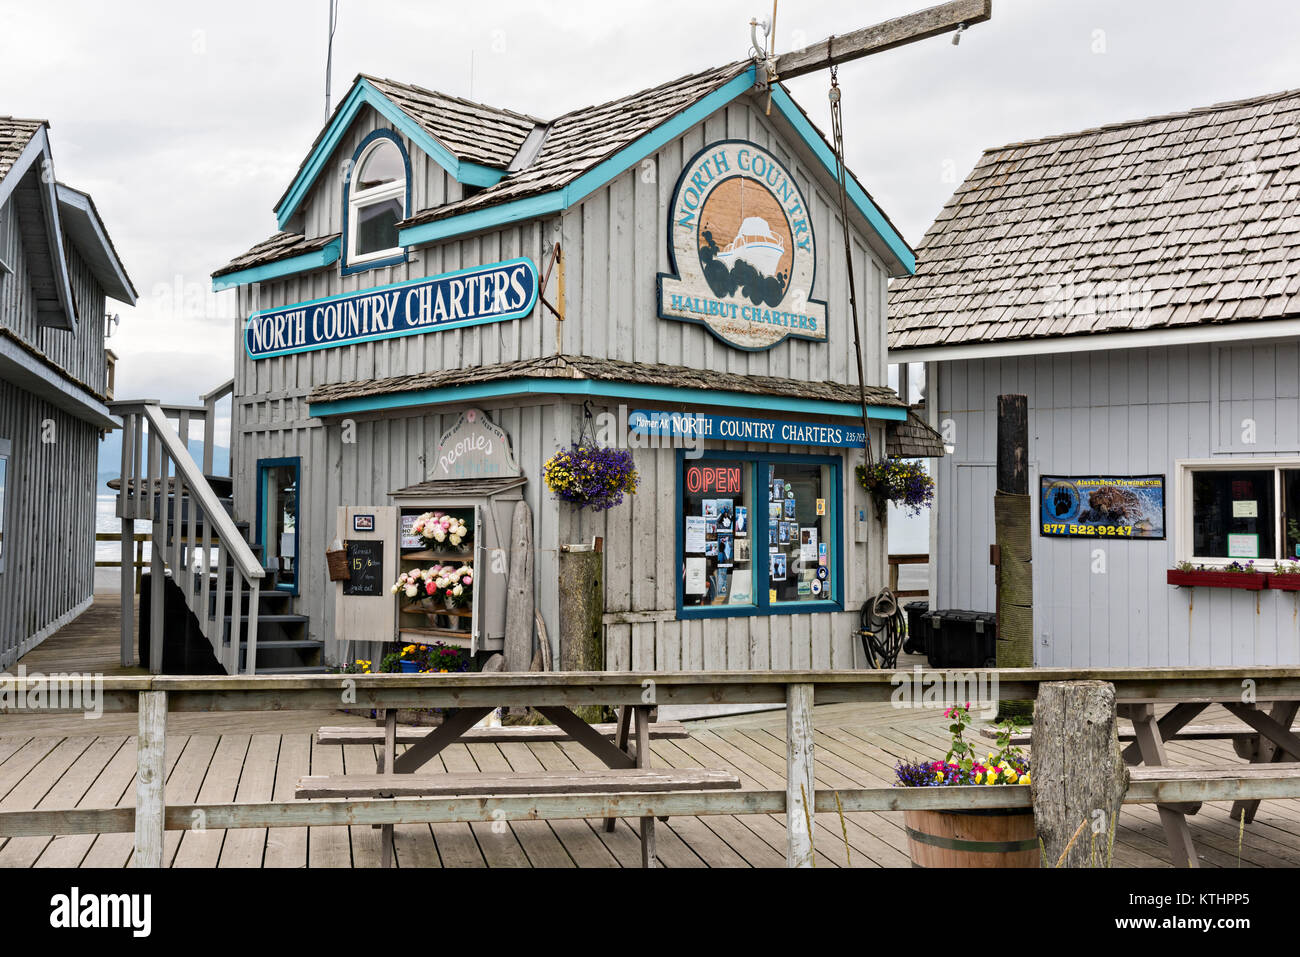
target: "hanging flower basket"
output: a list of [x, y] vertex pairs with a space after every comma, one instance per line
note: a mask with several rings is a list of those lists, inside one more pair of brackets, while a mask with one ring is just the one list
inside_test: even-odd
[[631, 451], [576, 444], [570, 448], [559, 451], [544, 464], [544, 479], [547, 486], [557, 498], [581, 508], [602, 511], [621, 504], [626, 494], [635, 494], [638, 486], [638, 476]]
[[877, 518], [883, 522], [887, 511], [887, 504], [892, 503], [900, 507], [909, 515], [916, 515], [933, 504], [935, 489], [934, 479], [928, 474], [920, 461], [890, 457], [864, 465], [858, 465], [856, 471], [859, 483], [872, 496], [876, 509]]

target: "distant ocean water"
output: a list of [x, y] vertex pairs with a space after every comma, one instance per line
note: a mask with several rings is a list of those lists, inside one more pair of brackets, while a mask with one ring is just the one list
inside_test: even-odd
[[[97, 533], [108, 533], [118, 536], [121, 530], [121, 523], [115, 514], [116, 502], [116, 495], [112, 493], [100, 493], [96, 499], [96, 514], [95, 525]], [[121, 550], [120, 541], [101, 541], [96, 543], [96, 561], [120, 560]], [[136, 532], [148, 533], [152, 527], [149, 521], [135, 521]], [[150, 543], [145, 542], [143, 556], [146, 561], [150, 556]]]

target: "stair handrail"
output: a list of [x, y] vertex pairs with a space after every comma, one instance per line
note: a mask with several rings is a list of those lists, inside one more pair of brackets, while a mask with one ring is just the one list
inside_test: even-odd
[[[137, 518], [154, 522], [151, 566], [155, 573], [152, 584], [150, 671], [161, 671], [163, 582], [161, 573], [164, 564], [171, 566], [174, 581], [199, 620], [218, 660], [231, 675], [240, 673], [241, 620], [245, 585], [248, 599], [246, 672], [256, 671], [257, 610], [260, 585], [267, 573], [190, 453], [186, 443], [168, 420], [168, 412], [178, 415], [187, 434], [191, 417], [212, 418], [203, 407], [165, 406], [156, 400], [123, 400], [109, 406], [123, 421], [122, 465], [117, 512], [123, 523], [124, 555], [127, 532]], [[123, 588], [123, 664], [132, 663], [130, 626], [134, 594]], [[215, 617], [210, 611], [210, 550], [217, 551], [217, 584]], [[235, 575], [230, 595], [230, 634], [225, 632], [226, 578], [228, 560]], [[202, 574], [197, 587], [193, 568], [196, 549], [201, 550]], [[170, 520], [172, 531], [170, 547], [165, 532]], [[148, 426], [148, 454], [144, 455], [146, 422]], [[201, 535], [198, 529], [198, 513], [204, 516]], [[184, 501], [191, 500], [187, 523]], [[155, 509], [155, 490], [160, 504]]]

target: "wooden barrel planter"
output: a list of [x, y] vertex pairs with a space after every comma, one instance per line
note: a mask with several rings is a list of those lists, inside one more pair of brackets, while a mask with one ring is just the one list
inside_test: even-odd
[[1008, 808], [958, 811], [910, 810], [903, 812], [913, 866], [928, 868], [1016, 868], [1039, 867], [1040, 851], [1032, 809]]

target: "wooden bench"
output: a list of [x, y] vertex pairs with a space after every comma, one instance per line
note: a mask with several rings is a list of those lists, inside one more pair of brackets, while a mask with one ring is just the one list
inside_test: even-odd
[[[541, 804], [548, 795], [600, 794], [631, 797], [645, 794], [740, 789], [741, 783], [733, 773], [710, 769], [653, 769], [636, 767], [575, 772], [555, 771], [536, 771], [501, 773], [407, 773], [304, 776], [296, 784], [295, 797], [301, 799], [391, 798], [464, 796], [469, 797], [520, 795], [535, 796]], [[643, 867], [654, 867], [654, 817], [643, 817], [640, 832]], [[391, 866], [393, 858], [393, 830], [391, 825], [383, 828], [382, 862], [385, 867]]]
[[[458, 738], [463, 743], [519, 743], [566, 742], [574, 740], [568, 732], [556, 725], [534, 725], [491, 728], [470, 728]], [[336, 726], [319, 728], [316, 734], [316, 743], [324, 745], [383, 745], [385, 741], [385, 729], [381, 726]], [[652, 739], [679, 739], [689, 737], [689, 731], [679, 722], [651, 722], [648, 735]], [[435, 730], [435, 726], [397, 725], [395, 744], [413, 744], [421, 741]], [[618, 726], [614, 723], [591, 725], [592, 730], [611, 740], [617, 736]]]
[[[1260, 732], [1244, 725], [1187, 725], [1177, 731], [1166, 741], [1193, 740], [1232, 740], [1236, 751], [1241, 756], [1248, 759], [1252, 757], [1250, 746], [1258, 741]], [[1032, 736], [1030, 732], [1021, 732], [1011, 736], [1011, 745], [1032, 746]], [[1120, 727], [1118, 735], [1120, 741], [1133, 742], [1137, 740], [1136, 732], [1131, 728]], [[979, 729], [981, 737], [994, 741], [999, 734], [995, 728], [983, 727]], [[1299, 726], [1294, 731], [1300, 732]]]

